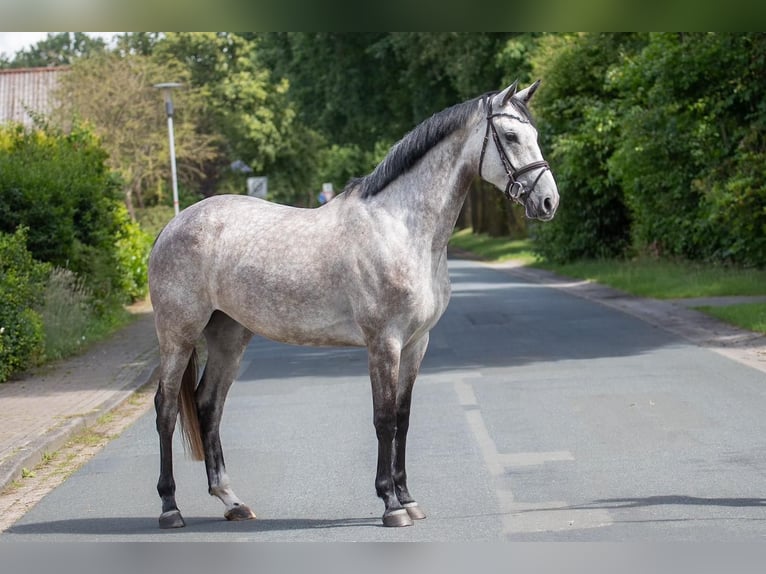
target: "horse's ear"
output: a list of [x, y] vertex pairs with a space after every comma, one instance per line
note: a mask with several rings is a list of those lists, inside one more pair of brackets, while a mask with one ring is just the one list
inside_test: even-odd
[[519, 92], [514, 96], [526, 104], [529, 102], [539, 86], [541, 82], [539, 79], [533, 83], [533, 84]]
[[500, 103], [500, 107], [505, 106], [508, 102], [516, 93], [518, 86], [518, 80], [516, 80], [508, 87], [500, 93], [497, 97]]

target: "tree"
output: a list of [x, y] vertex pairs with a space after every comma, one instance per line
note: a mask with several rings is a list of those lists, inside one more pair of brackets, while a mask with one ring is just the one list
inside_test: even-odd
[[[274, 71], [275, 78], [286, 78], [290, 86], [289, 99], [295, 103], [300, 121], [318, 132], [330, 143], [340, 145], [356, 145], [371, 150], [375, 142], [385, 137], [394, 142], [391, 132], [402, 135], [400, 118], [390, 100], [391, 88], [395, 81], [385, 63], [370, 52], [370, 46], [383, 37], [382, 33], [272, 33], [257, 36], [259, 60]], [[382, 122], [381, 110], [388, 112]]]
[[498, 68], [497, 55], [511, 35], [491, 33], [273, 33], [258, 36], [258, 57], [274, 71], [274, 76], [287, 78], [290, 83], [290, 98], [297, 103], [301, 121], [324, 136], [330, 142], [341, 146], [352, 145], [371, 151], [379, 141], [394, 142], [431, 114], [488, 90], [500, 88], [504, 73]]
[[625, 111], [622, 142], [612, 162], [614, 172], [624, 186], [635, 220], [633, 231], [638, 247], [649, 246], [664, 253], [695, 259], [722, 260], [762, 266], [766, 264], [766, 146], [762, 131], [766, 124], [765, 91], [761, 80], [766, 70], [766, 60], [760, 51], [766, 49], [766, 34], [699, 33], [679, 34], [652, 34], [646, 48], [614, 77], [621, 92]]
[[[121, 56], [115, 53], [103, 52], [74, 62], [69, 73], [63, 76], [58, 94], [59, 107], [55, 114], [56, 120], [64, 126], [78, 119], [87, 121], [99, 136], [109, 156], [108, 165], [122, 177], [125, 203], [133, 217], [134, 208], [156, 203], [162, 199], [163, 183], [168, 180], [169, 168], [168, 136], [162, 98], [153, 85], [160, 82], [177, 81], [189, 84], [189, 72], [182, 67], [171, 63], [159, 64], [147, 56], [132, 54]], [[204, 94], [198, 90], [186, 88], [173, 93], [176, 113], [174, 118], [175, 148], [178, 165], [179, 180], [189, 186], [197, 184], [203, 176], [202, 167], [216, 156], [215, 135], [199, 132], [197, 122], [204, 105]]]
[[153, 57], [162, 64], [182, 66], [189, 71], [189, 84], [205, 96], [206, 106], [200, 110], [198, 130], [204, 133], [219, 134], [217, 159], [205, 165], [208, 195], [217, 187], [242, 189], [243, 185], [228, 167], [236, 160], [242, 160], [257, 173], [269, 176], [274, 197], [282, 201], [304, 203], [306, 190], [316, 172], [316, 159], [320, 146], [317, 134], [299, 122], [294, 104], [286, 97], [291, 84], [285, 79], [275, 79], [270, 70], [261, 63], [258, 54], [258, 39], [230, 33], [167, 33], [153, 48]]
[[[390, 146], [428, 116], [458, 102], [501, 87], [506, 74], [524, 75], [525, 70], [510, 71], [506, 68], [522, 64], [531, 36], [498, 33], [272, 33], [247, 35], [257, 41], [257, 57], [279, 77], [287, 78], [290, 84], [289, 100], [295, 103], [300, 123], [317, 132], [327, 144], [317, 170], [338, 185], [346, 184], [338, 179], [350, 174], [356, 176], [371, 171]], [[468, 205], [480, 200], [487, 204], [487, 209], [475, 209], [474, 214], [483, 213], [487, 215], [479, 219], [486, 228], [498, 233], [508, 232], [509, 223], [515, 219], [505, 203], [489, 190], [483, 190], [468, 200]], [[512, 38], [518, 41], [514, 44], [506, 44]]]
[[48, 33], [47, 37], [30, 47], [18, 51], [13, 58], [0, 67], [19, 68], [47, 67], [69, 65], [81, 57], [92, 54], [101, 53], [106, 50], [106, 42], [101, 38], [94, 38], [83, 32], [62, 32], [58, 33]]
[[610, 75], [630, 55], [639, 51], [646, 41], [645, 36], [634, 34], [589, 34], [547, 35], [542, 37], [533, 58], [533, 74], [543, 79], [543, 85], [535, 99], [534, 105], [539, 119], [541, 146], [546, 150], [561, 193], [561, 208], [553, 222], [536, 228], [536, 249], [549, 260], [566, 261], [579, 258], [608, 257], [623, 254], [630, 245], [631, 217], [621, 187], [610, 173], [609, 161], [620, 140], [617, 96], [609, 81]]

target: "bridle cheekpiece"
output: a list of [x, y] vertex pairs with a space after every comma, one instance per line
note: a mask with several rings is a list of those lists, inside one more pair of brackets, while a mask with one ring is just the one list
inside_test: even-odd
[[[491, 134], [508, 179], [504, 194], [508, 200], [513, 200], [523, 205], [536, 186], [543, 174], [551, 169], [547, 161], [535, 161], [516, 169], [512, 164], [501, 143], [499, 135], [493, 121], [497, 117], [511, 117], [523, 123], [530, 123], [519, 116], [503, 112], [492, 112], [492, 94], [485, 96], [484, 103], [487, 113], [486, 118], [487, 124], [480, 157], [479, 176], [482, 177], [482, 168], [488, 141]], [[537, 169], [541, 170], [530, 187], [526, 188], [517, 178], [521, 175]]]

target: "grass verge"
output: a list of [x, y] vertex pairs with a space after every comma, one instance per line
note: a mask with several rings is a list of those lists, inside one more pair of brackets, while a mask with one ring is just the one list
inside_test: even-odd
[[499, 262], [509, 260], [517, 260], [524, 264], [534, 263], [538, 258], [531, 248], [532, 243], [529, 239], [513, 240], [502, 237], [491, 237], [485, 234], [473, 234], [470, 228], [455, 231], [450, 242], [451, 246], [470, 252], [486, 260]]
[[755, 332], [766, 334], [766, 303], [747, 303], [717, 307], [705, 306], [696, 308], [705, 313], [727, 322]]
[[670, 261], [654, 259], [612, 260], [587, 260], [564, 264], [557, 264], [542, 260], [534, 253], [531, 240], [510, 240], [506, 238], [494, 238], [481, 234], [473, 235], [470, 228], [457, 231], [452, 236], [451, 245], [471, 252], [485, 260], [496, 262], [515, 259], [524, 264], [549, 270], [568, 277], [590, 280], [619, 289], [638, 296], [666, 299], [697, 297], [748, 295], [766, 295], [766, 270], [745, 269], [681, 261]]
[[[766, 270], [747, 269], [682, 261], [672, 261], [653, 259], [615, 260], [587, 260], [564, 264], [557, 264], [542, 260], [534, 253], [531, 240], [510, 240], [506, 238], [493, 238], [482, 234], [474, 235], [471, 229], [463, 229], [454, 233], [450, 244], [474, 254], [485, 260], [497, 262], [514, 259], [525, 265], [546, 269], [565, 276], [593, 281], [619, 289], [637, 296], [664, 299], [700, 297], [766, 295]], [[717, 307], [698, 307], [701, 311], [729, 323], [755, 332], [766, 333], [766, 303], [749, 303]]]
[[680, 261], [667, 261], [651, 259], [639, 259], [637, 260], [610, 260], [582, 261], [565, 264], [553, 264], [546, 262], [535, 263], [534, 265], [571, 277], [592, 280], [640, 296], [661, 299], [669, 299], [695, 297], [765, 295], [766, 291], [766, 271], [711, 265]]
[[95, 312], [91, 295], [83, 281], [70, 271], [57, 267], [51, 274], [45, 290], [41, 312], [45, 334], [45, 359], [49, 361], [67, 357], [79, 353], [95, 342], [103, 339], [132, 321], [133, 317], [122, 305], [107, 303], [99, 314]]

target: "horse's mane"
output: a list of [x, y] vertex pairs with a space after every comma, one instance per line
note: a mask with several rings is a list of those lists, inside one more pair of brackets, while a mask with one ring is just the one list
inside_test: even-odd
[[389, 152], [379, 165], [369, 174], [363, 177], [351, 179], [346, 186], [346, 190], [358, 188], [363, 198], [368, 198], [377, 194], [398, 177], [411, 169], [428, 151], [453, 132], [465, 126], [469, 119], [477, 110], [477, 102], [482, 98], [476, 98], [448, 108], [436, 113], [417, 126], [392, 147]]

